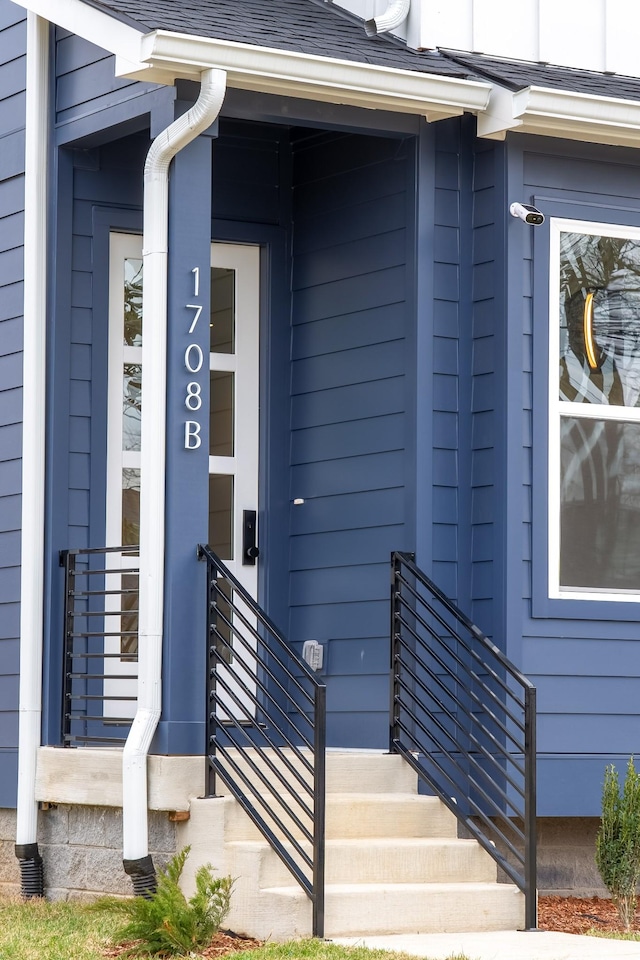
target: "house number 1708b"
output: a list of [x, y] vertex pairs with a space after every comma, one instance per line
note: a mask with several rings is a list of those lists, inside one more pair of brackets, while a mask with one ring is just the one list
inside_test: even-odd
[[[188, 374], [192, 375], [201, 372], [204, 360], [203, 351], [199, 344], [191, 342], [186, 348], [184, 354], [184, 365]], [[200, 382], [191, 379], [186, 385], [184, 400], [185, 408], [192, 414], [200, 410], [202, 406], [202, 388]], [[187, 419], [184, 423], [184, 447], [188, 450], [198, 449], [201, 445], [201, 423], [195, 419]], [[202, 305], [195, 303], [187, 303], [186, 309], [193, 312], [188, 330], [189, 335], [193, 334], [197, 326], [202, 310]], [[193, 279], [193, 295], [196, 300], [199, 296], [199, 267], [194, 267], [192, 271]]]

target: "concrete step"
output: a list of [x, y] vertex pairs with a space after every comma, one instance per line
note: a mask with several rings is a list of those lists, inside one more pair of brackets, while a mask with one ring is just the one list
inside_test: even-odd
[[[348, 751], [328, 750], [326, 756], [326, 793], [370, 792], [375, 793], [396, 793], [417, 794], [417, 777], [401, 757], [378, 751]], [[275, 785], [279, 779], [271, 767], [282, 772], [288, 782], [295, 783], [295, 776], [278, 755], [271, 748], [260, 751], [254, 750], [250, 752], [250, 760], [263, 774], [269, 783]], [[286, 748], [283, 752], [289, 764], [298, 771], [306, 783], [310, 783], [311, 778], [303, 760], [310, 762], [311, 755], [307, 749], [297, 752]], [[250, 765], [235, 748], [227, 752], [241, 770], [248, 775], [251, 781], [263, 789], [263, 784]], [[227, 795], [229, 791], [220, 778], [215, 791], [220, 795]]]
[[[437, 933], [520, 929], [524, 923], [524, 897], [516, 887], [506, 884], [488, 883], [370, 884], [328, 884], [326, 888], [325, 913], [325, 937], [414, 933]], [[311, 904], [299, 887], [289, 886], [262, 890], [258, 899], [253, 901], [253, 912], [249, 921], [254, 936], [278, 940], [291, 936], [308, 935], [311, 921]], [[239, 932], [244, 918], [238, 913], [228, 920]]]
[[[457, 838], [457, 827], [455, 818], [437, 798], [416, 795], [396, 794], [347, 793], [343, 794], [332, 793], [326, 797], [326, 839], [389, 838], [409, 838], [418, 837]], [[229, 798], [229, 808], [225, 813], [226, 841], [261, 839], [261, 834], [244, 812], [240, 806]], [[302, 837], [302, 833], [278, 803], [272, 797], [266, 799], [276, 810], [282, 822], [296, 838]]]
[[[495, 882], [497, 874], [495, 862], [474, 840], [422, 838], [367, 839], [331, 840], [326, 843], [326, 882], [343, 884], [352, 883], [441, 883], [462, 881], [469, 882]], [[250, 841], [237, 841], [226, 845], [230, 873], [235, 876], [252, 874], [257, 877], [257, 883], [260, 888], [287, 886], [291, 883], [291, 873], [266, 842]], [[310, 844], [304, 844], [304, 850], [310, 854]]]

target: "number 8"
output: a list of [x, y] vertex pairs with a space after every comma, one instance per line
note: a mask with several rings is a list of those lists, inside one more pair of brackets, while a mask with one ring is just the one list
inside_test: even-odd
[[199, 383], [195, 382], [189, 382], [187, 385], [187, 394], [185, 398], [185, 405], [188, 410], [193, 411], [199, 410], [202, 404], [201, 391], [201, 387]]

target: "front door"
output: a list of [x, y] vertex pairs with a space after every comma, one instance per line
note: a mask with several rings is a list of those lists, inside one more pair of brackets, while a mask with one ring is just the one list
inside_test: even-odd
[[[253, 598], [257, 598], [259, 407], [259, 284], [260, 254], [257, 246], [215, 243], [211, 247], [210, 393], [209, 506], [209, 545]], [[250, 652], [233, 635], [233, 631], [220, 623], [220, 654], [229, 667], [219, 666], [217, 691], [222, 705], [218, 710], [221, 720], [230, 714], [241, 720], [250, 720], [254, 714], [255, 664]], [[255, 621], [236, 595], [234, 600], [242, 615], [255, 627]], [[230, 609], [224, 609], [229, 620], [235, 620]], [[229, 595], [226, 580], [219, 584]]]
[[[260, 254], [257, 246], [217, 243], [211, 245], [210, 279], [211, 295], [209, 369], [210, 373], [208, 486], [209, 490], [209, 523], [202, 536], [253, 598], [257, 597], [257, 544], [259, 420], [259, 288]], [[133, 545], [139, 541], [140, 436], [143, 373], [141, 363], [142, 329], [142, 238], [136, 235], [112, 233], [110, 243], [109, 369], [106, 533], [108, 546]], [[107, 556], [108, 567], [115, 572], [107, 577], [106, 590], [113, 590], [112, 613], [106, 620], [105, 652], [111, 653], [108, 676], [105, 680], [105, 718], [131, 718], [135, 711], [137, 643], [137, 615], [123, 615], [119, 591], [134, 585], [137, 555], [114, 553]], [[246, 713], [247, 695], [240, 692], [237, 675], [256, 693], [247, 658], [228, 631], [229, 648], [224, 655], [229, 665], [221, 677], [221, 693], [227, 713]], [[196, 377], [207, 362], [199, 347], [188, 346], [183, 362], [195, 379], [188, 384], [185, 405], [190, 412], [200, 411], [203, 401]], [[196, 273], [193, 283], [207, 282]], [[224, 693], [225, 683], [232, 692]]]

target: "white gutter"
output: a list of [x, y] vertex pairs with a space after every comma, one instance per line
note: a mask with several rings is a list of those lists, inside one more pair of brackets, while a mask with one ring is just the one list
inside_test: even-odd
[[640, 102], [535, 86], [531, 86], [514, 93], [495, 86], [485, 114], [478, 116], [478, 136], [493, 139], [503, 139], [507, 130], [592, 142], [635, 147], [640, 146]]
[[367, 36], [372, 37], [378, 34], [385, 33], [393, 30], [400, 26], [408, 16], [411, 2], [411, 0], [391, 0], [386, 10], [383, 14], [366, 21], [364, 25]]
[[247, 44], [157, 30], [142, 37], [138, 62], [134, 64], [122, 58], [116, 60], [116, 76], [170, 84], [177, 78], [197, 79], [204, 68], [219, 67], [228, 73], [228, 86], [292, 97], [421, 115], [433, 120], [460, 115], [464, 110], [476, 113], [486, 108], [491, 90], [491, 83], [387, 67]]
[[31, 13], [27, 14], [25, 174], [23, 381], [25, 385], [23, 404], [20, 635], [19, 737], [16, 854], [20, 860], [23, 878], [23, 894], [43, 895], [34, 889], [25, 889], [25, 876], [28, 885], [42, 878], [42, 865], [37, 848], [37, 806], [35, 791], [37, 752], [41, 742], [43, 629], [45, 487], [47, 236], [47, 216], [49, 73], [49, 22]]
[[[166, 372], [168, 230], [168, 180], [170, 163], [174, 156], [214, 122], [220, 112], [226, 89], [226, 74], [220, 69], [207, 69], [201, 75], [201, 89], [199, 99], [188, 112], [173, 123], [154, 140], [147, 157], [144, 174], [143, 272], [143, 332], [142, 365], [144, 380], [141, 433], [139, 668], [137, 711], [123, 751], [123, 856], [126, 871], [134, 877], [134, 892], [142, 892], [152, 884], [153, 869], [148, 854], [147, 789], [147, 755], [161, 712], [163, 615], [164, 609]], [[136, 877], [142, 886], [136, 889]]]

